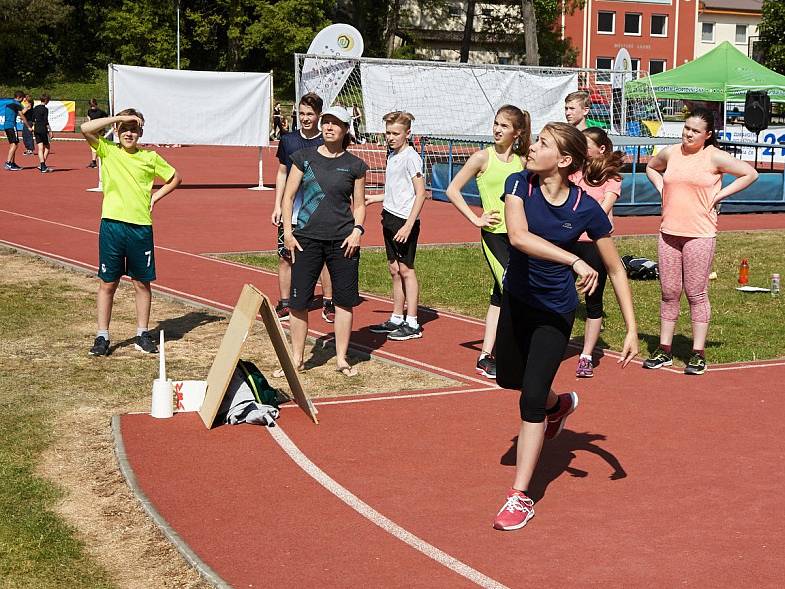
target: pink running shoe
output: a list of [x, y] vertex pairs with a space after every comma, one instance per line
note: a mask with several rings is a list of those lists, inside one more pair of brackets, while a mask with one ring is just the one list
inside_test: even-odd
[[559, 407], [556, 413], [546, 416], [547, 424], [544, 439], [552, 439], [558, 436], [561, 432], [568, 416], [575, 411], [579, 402], [578, 394], [573, 392], [558, 395], [558, 403]]
[[589, 378], [593, 377], [593, 363], [591, 358], [587, 358], [580, 356], [578, 361], [578, 365], [576, 371], [576, 377], [581, 378]]
[[505, 503], [496, 515], [493, 526], [495, 529], [508, 531], [522, 528], [534, 516], [533, 501], [522, 492], [511, 488]]

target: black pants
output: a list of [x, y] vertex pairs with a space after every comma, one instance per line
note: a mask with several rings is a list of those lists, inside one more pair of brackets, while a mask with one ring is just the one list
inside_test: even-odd
[[574, 320], [574, 313], [560, 314], [531, 306], [505, 290], [503, 296], [497, 331], [496, 351], [497, 367], [497, 384], [503, 388], [522, 390], [519, 402], [521, 419], [527, 422], [542, 423], [545, 419], [547, 397], [567, 347]]
[[594, 242], [582, 242], [578, 241], [572, 249], [572, 251], [598, 272], [598, 282], [595, 291], [590, 295], [585, 295], [586, 311], [587, 318], [592, 319], [597, 319], [602, 318], [604, 309], [603, 304], [603, 296], [608, 276], [604, 263]]
[[332, 282], [333, 290], [333, 301], [335, 305], [344, 308], [352, 308], [360, 303], [358, 288], [360, 249], [351, 257], [344, 256], [345, 248], [340, 247], [343, 240], [320, 240], [297, 236], [297, 241], [303, 249], [295, 253], [295, 260], [292, 266], [291, 289], [289, 304], [290, 308], [296, 310], [307, 310], [312, 300], [316, 283], [323, 267], [326, 263]]

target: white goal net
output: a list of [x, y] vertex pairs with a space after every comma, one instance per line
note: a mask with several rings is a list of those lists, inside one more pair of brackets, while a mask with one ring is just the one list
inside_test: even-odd
[[[296, 100], [308, 92], [315, 92], [323, 98], [325, 106], [341, 105], [354, 114], [352, 130], [357, 142], [349, 149], [370, 165], [367, 183], [370, 190], [383, 188], [387, 152], [384, 139], [383, 114], [398, 110], [408, 111], [416, 117], [412, 125], [412, 144], [424, 160], [427, 184], [435, 197], [439, 197], [462, 165], [472, 153], [492, 143], [492, 125], [495, 112], [503, 105], [511, 104], [529, 112], [532, 120], [532, 134], [536, 135], [548, 121], [564, 121], [564, 98], [576, 90], [587, 90], [592, 104], [588, 117], [590, 125], [604, 127], [610, 134], [638, 137], [659, 136], [663, 121], [653, 92], [637, 91], [634, 99], [624, 97], [623, 82], [633, 79], [648, 79], [644, 72], [625, 73], [603, 70], [474, 64], [336, 57], [296, 54], [295, 59]], [[468, 185], [464, 191], [469, 197], [476, 188]]]

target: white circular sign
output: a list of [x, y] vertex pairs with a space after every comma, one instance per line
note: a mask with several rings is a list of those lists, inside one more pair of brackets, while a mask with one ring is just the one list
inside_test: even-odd
[[364, 49], [364, 44], [361, 33], [355, 28], [350, 25], [341, 23], [337, 23], [329, 26], [323, 29], [315, 36], [310, 45], [308, 51], [309, 54], [342, 57], [357, 58], [362, 56]]

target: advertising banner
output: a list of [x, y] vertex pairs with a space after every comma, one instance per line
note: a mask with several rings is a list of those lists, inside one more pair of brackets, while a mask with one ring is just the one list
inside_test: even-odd
[[145, 116], [143, 143], [164, 144], [260, 146], [269, 145], [271, 105], [272, 76], [266, 73], [220, 72], [177, 70], [109, 64], [109, 86], [111, 115], [128, 108], [136, 108]]

